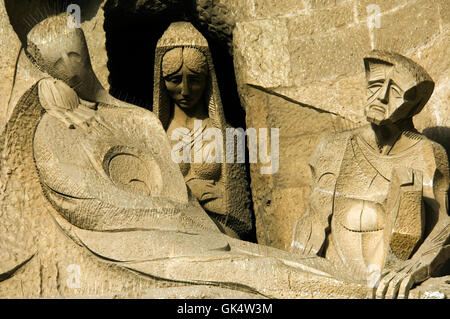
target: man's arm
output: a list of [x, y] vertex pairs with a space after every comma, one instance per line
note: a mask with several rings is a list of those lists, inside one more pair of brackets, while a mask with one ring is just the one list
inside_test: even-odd
[[384, 274], [385, 275], [381, 280], [377, 290], [377, 297], [380, 298], [407, 298], [410, 288], [416, 283], [420, 283], [427, 279], [437, 271], [450, 257], [450, 218], [448, 215], [448, 191], [449, 179], [448, 162], [445, 151], [441, 145], [432, 142], [432, 154], [424, 154], [427, 155], [433, 155], [435, 166], [434, 176], [432, 182], [432, 193], [423, 199], [427, 203], [426, 222], [433, 224], [432, 229], [411, 259], [407, 260], [394, 270]]

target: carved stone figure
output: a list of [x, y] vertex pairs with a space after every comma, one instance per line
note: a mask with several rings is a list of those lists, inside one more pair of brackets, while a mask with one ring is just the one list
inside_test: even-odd
[[[20, 100], [0, 137], [2, 204], [0, 243], [3, 258], [0, 263], [0, 295], [10, 297], [102, 297], [142, 297], [155, 295], [183, 297], [195, 295], [229, 297], [262, 297], [355, 296], [366, 297], [370, 292], [363, 286], [345, 282], [339, 271], [325, 259], [295, 256], [282, 251], [237, 240], [223, 234], [188, 192], [178, 165], [170, 159], [170, 145], [163, 127], [151, 112], [117, 102], [115, 106], [101, 101], [111, 100], [107, 95], [98, 94], [102, 89], [95, 85], [95, 74], [88, 70], [90, 62], [82, 30], [67, 28], [66, 15], [49, 18], [36, 26], [29, 35], [29, 55], [37, 65], [51, 76], [38, 82]], [[321, 286], [324, 292], [314, 291]]]
[[450, 255], [448, 243], [450, 232], [447, 195], [449, 176], [448, 160], [442, 146], [429, 140], [414, 129], [412, 117], [421, 111], [433, 92], [434, 82], [422, 67], [411, 60], [398, 54], [374, 50], [364, 59], [367, 83], [367, 101], [365, 113], [370, 124], [357, 129], [325, 135], [319, 143], [310, 163], [313, 178], [312, 193], [308, 210], [295, 226], [291, 248], [293, 252], [322, 256], [343, 267], [356, 278], [367, 278], [377, 289], [377, 297], [407, 297], [410, 288], [435, 274]]
[[153, 114], [133, 106], [113, 105], [105, 102], [113, 100], [100, 85], [90, 65], [89, 55], [82, 30], [61, 26], [64, 22], [64, 15], [60, 21], [47, 20], [35, 27], [28, 36], [29, 55], [36, 64], [51, 75], [54, 79], [43, 79], [38, 84], [38, 94], [40, 103], [46, 112], [41, 119], [34, 136], [34, 156], [45, 195], [57, 210], [71, 223], [81, 228], [104, 230], [109, 229], [163, 226], [164, 222], [158, 215], [171, 216], [177, 211], [176, 207], [188, 204], [187, 188], [180, 181], [179, 168], [169, 159], [170, 149], [160, 123]]
[[[172, 141], [174, 152], [188, 152], [187, 157], [179, 164], [187, 185], [209, 215], [226, 234], [238, 238], [247, 239], [251, 236], [252, 222], [250, 193], [244, 164], [227, 163], [225, 149], [226, 127], [231, 128], [226, 122], [212, 59], [206, 39], [189, 23], [184, 22], [172, 23], [158, 42], [156, 50], [155, 68], [154, 101], [153, 110], [162, 123]], [[181, 143], [177, 138], [180, 134], [183, 138]]]
[[35, 63], [50, 76], [33, 85], [20, 99], [0, 136], [0, 257], [0, 297], [14, 298], [97, 297], [169, 297], [173, 298], [202, 297], [247, 298], [251, 297], [312, 298], [347, 297], [366, 298], [372, 296], [372, 289], [349, 275], [344, 268], [318, 256], [302, 256], [246, 242], [224, 235], [188, 191], [178, 166], [170, 157], [170, 145], [162, 125], [151, 112], [116, 101], [103, 92], [101, 87], [94, 85], [95, 75], [90, 68], [89, 57], [82, 30], [67, 28], [66, 15], [46, 19], [35, 27], [29, 35], [28, 53]]

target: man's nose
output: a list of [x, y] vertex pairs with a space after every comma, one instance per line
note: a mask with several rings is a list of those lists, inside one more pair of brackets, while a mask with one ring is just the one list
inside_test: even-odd
[[383, 84], [378, 94], [377, 99], [384, 104], [387, 104], [389, 100], [389, 91], [390, 81], [391, 80], [387, 79], [386, 80]]

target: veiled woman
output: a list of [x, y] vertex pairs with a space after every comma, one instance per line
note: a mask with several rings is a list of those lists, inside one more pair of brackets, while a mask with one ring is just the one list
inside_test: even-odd
[[[207, 41], [189, 22], [177, 22], [171, 24], [158, 42], [156, 50], [155, 67], [154, 104], [152, 109], [161, 121], [172, 143], [172, 153], [187, 151], [188, 157], [180, 163], [180, 167], [189, 188], [210, 216], [226, 234], [236, 238], [249, 239], [252, 231], [252, 222], [250, 194], [244, 164], [227, 163], [225, 159], [225, 140], [216, 140], [226, 137], [226, 128], [230, 127], [226, 122], [213, 64]], [[181, 134], [182, 143], [178, 138]]]
[[[222, 234], [199, 206], [197, 201], [188, 199], [185, 183], [177, 165], [170, 161], [170, 146], [165, 132], [155, 117], [148, 111], [113, 101], [96, 83], [96, 77], [91, 68], [89, 52], [81, 29], [68, 30], [65, 15], [48, 18], [36, 26], [28, 36], [28, 54], [35, 64], [49, 74], [26, 92], [17, 104], [0, 135], [0, 298], [114, 297], [177, 298], [183, 299], [196, 298], [302, 297], [312, 296], [321, 298], [346, 294], [367, 296], [366, 290], [334, 280], [341, 274], [324, 258], [292, 255], [287, 252], [231, 238]], [[160, 184], [150, 178], [158, 177], [158, 166], [161, 170]], [[104, 146], [118, 156], [111, 157]], [[153, 165], [147, 160], [153, 156]]]

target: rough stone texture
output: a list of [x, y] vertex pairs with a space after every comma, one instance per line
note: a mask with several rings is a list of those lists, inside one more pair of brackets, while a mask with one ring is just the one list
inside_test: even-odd
[[[27, 35], [28, 45], [27, 52], [34, 65], [50, 76], [37, 82], [20, 99], [0, 136], [1, 171], [0, 176], [2, 215], [0, 249], [3, 258], [0, 264], [0, 283], [2, 295], [6, 297], [72, 297], [77, 296], [114, 297], [151, 296], [147, 289], [173, 287], [182, 282], [187, 286], [197, 284], [219, 287], [215, 296], [230, 296], [230, 289], [238, 291], [237, 296], [282, 297], [369, 297], [370, 290], [364, 283], [354, 282], [322, 258], [304, 258], [279, 250], [242, 241], [223, 235], [211, 219], [187, 190], [178, 166], [170, 158], [170, 145], [160, 121], [149, 111], [119, 102], [107, 94], [90, 68], [89, 55], [82, 31], [66, 27], [67, 15], [58, 15], [40, 23]], [[213, 295], [201, 289], [182, 289], [174, 294], [180, 298], [199, 294], [207, 297]], [[78, 85], [73, 85], [73, 79], [79, 79]], [[70, 54], [73, 58], [61, 60]]]
[[441, 28], [443, 28], [445, 26], [449, 27], [448, 26], [449, 22], [450, 24], [450, 3], [447, 1], [443, 0], [439, 0], [438, 2], [440, 17], [441, 15]]
[[403, 54], [407, 54], [416, 49], [431, 41], [432, 38], [440, 33], [440, 27], [439, 22], [440, 20], [439, 9], [437, 5], [425, 0], [410, 2], [406, 5], [387, 12], [381, 16], [380, 23], [381, 28], [374, 28], [374, 47], [389, 50]]
[[[219, 1], [205, 0], [197, 0], [195, 9], [197, 13], [200, 25], [206, 26], [207, 30], [227, 46], [230, 52], [232, 51], [232, 35], [235, 24], [236, 15], [243, 11], [230, 11], [228, 7]], [[231, 0], [238, 6], [239, 1]]]
[[[288, 35], [286, 25], [281, 21], [276, 20], [272, 21], [262, 20], [258, 20], [243, 24], [239, 24], [236, 28], [235, 41], [235, 47], [244, 58], [246, 65], [246, 83], [260, 86], [268, 88], [284, 86], [290, 86], [292, 82], [290, 75], [291, 71], [288, 47]], [[255, 43], [260, 43], [256, 46], [246, 46], [245, 44], [248, 40]], [[261, 73], [268, 76], [260, 77]], [[266, 49], [261, 50], [262, 46]]]
[[[359, 68], [353, 61], [361, 61], [364, 52], [370, 49], [370, 45], [367, 36], [367, 27], [353, 26], [349, 27], [345, 26], [331, 33], [320, 33], [305, 37], [290, 39], [289, 48], [293, 72], [292, 76], [295, 81], [296, 85], [303, 85], [324, 80], [335, 80], [344, 74], [353, 74], [357, 72]], [[318, 52], [320, 52], [319, 56], [323, 57], [323, 59], [318, 59]], [[311, 61], [317, 61], [312, 64]]]
[[[251, 179], [259, 243], [286, 249], [290, 242], [293, 223], [304, 214], [309, 199], [311, 178], [307, 162], [323, 132], [347, 129], [363, 124], [362, 105], [364, 98], [362, 55], [371, 47], [383, 49], [394, 48], [422, 64], [436, 81], [436, 89], [431, 100], [415, 121], [417, 127], [430, 137], [449, 147], [449, 60], [449, 3], [445, 0], [421, 1], [293, 0], [276, 1], [270, 0], [196, 0], [197, 20], [208, 26], [208, 31], [234, 49], [236, 70], [241, 98], [247, 114], [247, 126], [255, 128], [280, 127], [280, 171], [274, 175], [261, 175], [259, 162], [251, 166]], [[9, 166], [1, 165], [1, 200], [13, 205], [2, 208], [2, 218], [12, 218], [2, 225], [1, 234], [15, 234], [1, 243], [13, 249], [2, 253], [2, 261], [11, 257], [11, 266], [23, 262], [23, 266], [5, 272], [10, 278], [1, 277], [0, 297], [74, 297], [78, 296], [113, 297], [169, 297], [186, 298], [209, 297], [252, 297], [261, 295], [218, 287], [190, 286], [186, 283], [176, 283], [172, 280], [191, 278], [190, 260], [172, 264], [134, 264], [129, 267], [135, 271], [159, 271], [168, 281], [136, 276], [119, 265], [99, 260], [62, 233], [49, 216], [49, 212], [57, 214], [48, 202], [27, 187], [23, 188], [23, 180], [32, 181], [32, 187], [39, 187], [33, 163], [28, 163], [32, 171], [22, 171], [22, 144], [32, 139], [21, 130], [12, 130], [3, 141], [14, 141], [2, 150], [2, 159], [10, 153], [18, 155]], [[262, 262], [256, 258], [243, 264], [236, 260], [226, 261], [225, 272], [218, 270], [223, 263], [211, 263], [197, 270], [206, 280], [228, 278], [249, 284], [264, 292], [268, 279], [278, 281], [269, 291], [272, 297], [371, 297], [365, 286], [345, 285], [333, 280], [300, 275], [287, 269], [298, 262], [275, 250], [274, 258]], [[23, 93], [44, 75], [34, 68], [23, 53], [19, 57], [20, 41], [11, 26], [2, 0], [0, 4], [0, 76], [0, 96], [8, 98], [13, 90], [12, 100], [3, 98], [0, 107], [0, 118], [4, 122]], [[104, 48], [103, 11], [95, 9], [90, 19], [83, 22], [94, 68], [103, 85], [107, 87], [106, 53]], [[131, 13], [159, 12], [180, 4], [178, 0], [168, 1], [127, 1]], [[433, 295], [432, 290], [437, 288], [448, 295], [448, 281], [432, 280], [411, 291], [410, 298], [442, 297], [442, 293]], [[367, 7], [370, 3], [380, 5], [381, 29], [368, 27]], [[74, 290], [68, 286], [73, 264], [82, 266], [82, 288]], [[261, 255], [261, 246], [244, 247], [251, 256]], [[247, 278], [237, 271], [243, 266], [255, 276]], [[280, 257], [290, 265], [277, 272]], [[397, 26], [402, 26], [401, 37], [396, 35]], [[126, 2], [108, 1], [114, 5]]]
[[327, 8], [313, 11], [314, 12], [302, 11], [300, 14], [287, 17], [286, 20], [289, 34], [292, 39], [297, 39], [306, 35], [312, 35], [316, 33], [331, 31], [335, 28], [344, 26], [353, 22], [353, 7], [351, 3], [347, 3], [346, 5], [338, 7]]
[[[0, 2], [0, 35], [1, 41], [0, 52], [1, 66], [0, 73], [2, 76], [2, 80], [0, 84], [0, 96], [4, 97], [0, 102], [0, 123], [6, 119], [14, 106], [26, 90], [39, 79], [45, 76], [32, 65], [21, 48], [21, 37], [23, 42], [26, 35], [26, 30], [29, 30], [28, 21], [35, 21], [42, 18], [38, 11], [39, 7], [44, 1], [11, 2], [11, 12], [7, 12], [5, 6], [5, 0], [0, 1]], [[82, 28], [85, 32], [86, 38], [90, 52], [93, 68], [103, 86], [107, 89], [109, 88], [108, 80], [109, 72], [107, 66], [108, 60], [105, 47], [105, 33], [103, 29], [104, 18], [102, 7], [106, 1], [98, 0], [84, 5], [80, 2], [82, 9]], [[14, 16], [12, 21], [9, 14]], [[11, 23], [15, 23], [15, 30]], [[18, 31], [19, 35], [14, 31]]]
[[[374, 82], [368, 88], [366, 114], [372, 125], [366, 125], [356, 129], [324, 135], [310, 160], [311, 174], [313, 182], [307, 212], [297, 222], [292, 239], [291, 250], [301, 254], [310, 252], [345, 265], [355, 277], [371, 278], [374, 272], [383, 273], [386, 269], [396, 277], [386, 275], [379, 283], [376, 296], [396, 296], [392, 288], [394, 282], [401, 283], [398, 295], [404, 295], [404, 287], [421, 282], [431, 275], [436, 275], [439, 271], [435, 265], [442, 265], [450, 257], [445, 247], [450, 235], [450, 219], [447, 212], [447, 192], [449, 181], [448, 161], [442, 146], [425, 138], [414, 129], [411, 117], [420, 112], [432, 94], [433, 81], [423, 68], [401, 55], [382, 51], [374, 51], [364, 58], [368, 84]], [[391, 136], [387, 125], [379, 124], [388, 118], [392, 120], [398, 133]], [[416, 97], [407, 101], [402, 94], [415, 87]]]
[[[279, 221], [290, 219], [289, 215], [302, 215], [299, 207], [294, 208], [275, 203], [274, 194], [283, 194], [297, 187], [299, 196], [305, 196], [295, 202], [309, 201], [309, 192], [299, 190], [310, 183], [309, 166], [294, 163], [303, 163], [311, 153], [323, 132], [356, 128], [366, 123], [363, 111], [365, 96], [362, 56], [371, 49], [394, 50], [411, 58], [428, 70], [437, 87], [425, 108], [414, 120], [415, 126], [427, 136], [444, 145], [449, 152], [449, 64], [449, 16], [448, 1], [438, 1], [406, 0], [390, 1], [375, 0], [371, 1], [301, 1], [301, 7], [286, 0], [279, 10], [267, 10], [266, 14], [251, 15], [257, 2], [259, 7], [269, 7], [272, 1], [256, 1], [226, 2], [227, 7], [233, 12], [249, 12], [245, 15], [236, 15], [233, 42], [235, 68], [241, 100], [246, 112], [247, 126], [262, 125], [280, 128], [280, 171], [273, 176], [261, 176], [257, 164], [252, 164], [251, 173], [258, 239], [263, 243], [284, 249], [288, 247], [291, 229]], [[294, 108], [311, 111], [308, 115], [301, 112], [293, 112]], [[280, 230], [268, 225], [260, 226], [272, 222], [281, 226]], [[276, 95], [280, 97], [277, 102], [268, 102]], [[324, 120], [326, 114], [334, 120]]]
[[[226, 129], [232, 127], [225, 121], [224, 110], [218, 86], [214, 64], [207, 41], [204, 37], [190, 22], [177, 22], [171, 24], [159, 40], [156, 49], [156, 56], [154, 70], [154, 95], [153, 110], [160, 120], [171, 139], [171, 145], [175, 148], [180, 146], [180, 140], [173, 137], [180, 128], [188, 128], [191, 132], [190, 162], [179, 163], [188, 187], [214, 220], [223, 227], [227, 234], [243, 239], [250, 240], [254, 237], [253, 229], [250, 192], [245, 165], [226, 163], [217, 157], [220, 149], [223, 157], [226, 153]], [[193, 81], [186, 75], [186, 71], [180, 71], [174, 74], [170, 74], [179, 69], [181, 65], [191, 67], [196, 66], [201, 73], [204, 82], [203, 89], [185, 89], [193, 86], [201, 80]], [[220, 145], [204, 141], [202, 136], [210, 129], [219, 130], [223, 138]], [[208, 147], [213, 149], [210, 154], [213, 163], [207, 163], [203, 157], [208, 151]], [[196, 151], [198, 145], [195, 141], [200, 141], [201, 149]], [[176, 78], [182, 75], [183, 79], [180, 83]], [[202, 126], [205, 133], [198, 133]], [[187, 115], [185, 109], [190, 111]], [[217, 135], [215, 139], [221, 138]]]
[[7, 107], [12, 89], [14, 78], [15, 76], [16, 64], [21, 44], [9, 21], [3, 1], [0, 1], [0, 36], [1, 40], [0, 53], [0, 73], [2, 77], [2, 81], [0, 81], [0, 96], [2, 97], [0, 107], [0, 115], [3, 122], [6, 118]]

